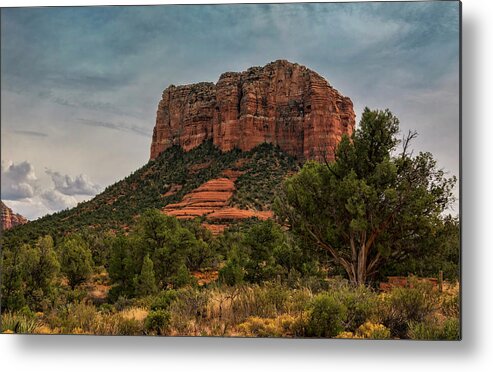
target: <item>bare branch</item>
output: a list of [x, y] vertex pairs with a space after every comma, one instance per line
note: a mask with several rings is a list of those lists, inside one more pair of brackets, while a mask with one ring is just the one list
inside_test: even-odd
[[413, 156], [412, 155], [412, 151], [408, 154], [408, 148], [410, 144], [411, 141], [416, 138], [418, 134], [417, 131], [413, 131], [409, 130], [407, 135], [404, 137], [402, 142], [403, 144], [403, 149], [401, 155], [402, 158], [406, 157], [408, 155]]

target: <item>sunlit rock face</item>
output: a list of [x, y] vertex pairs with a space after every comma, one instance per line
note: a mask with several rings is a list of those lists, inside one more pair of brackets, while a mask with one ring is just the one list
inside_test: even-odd
[[9, 229], [15, 226], [29, 222], [28, 221], [28, 220], [19, 214], [13, 213], [13, 211], [2, 202], [0, 201], [1, 226], [1, 229], [4, 230]]
[[267, 142], [279, 146], [282, 150], [299, 159], [332, 160], [334, 156], [334, 150], [343, 134], [352, 134], [355, 124], [355, 117], [352, 101], [342, 95], [317, 73], [303, 66], [283, 60], [279, 60], [262, 67], [253, 67], [243, 72], [228, 72], [221, 75], [217, 83], [202, 83], [180, 86], [170, 86], [164, 91], [158, 107], [151, 148], [150, 158], [154, 159], [163, 151], [173, 145], [179, 145], [187, 151], [200, 145], [203, 141], [212, 139], [214, 144], [224, 152], [237, 148], [247, 151], [262, 143]]

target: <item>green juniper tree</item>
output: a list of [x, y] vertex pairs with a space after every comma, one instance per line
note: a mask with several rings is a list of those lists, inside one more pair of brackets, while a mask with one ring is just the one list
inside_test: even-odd
[[[403, 259], [414, 252], [423, 252], [423, 243], [435, 234], [442, 219], [442, 214], [453, 199], [452, 189], [456, 181], [455, 177], [447, 178], [442, 170], [436, 168], [436, 162], [430, 153], [420, 153], [414, 157], [409, 148], [410, 143], [416, 134], [411, 132], [402, 142], [398, 140], [399, 120], [388, 110], [382, 111], [365, 108], [358, 128], [351, 137], [344, 136], [336, 149], [334, 162], [307, 162], [299, 173], [285, 181], [275, 204], [276, 212], [284, 223], [288, 224], [293, 232], [308, 238], [319, 248], [329, 253], [335, 264], [344, 269], [352, 283], [363, 284], [372, 279], [384, 263]], [[400, 142], [403, 150], [397, 149]], [[435, 248], [427, 247], [428, 251]]]
[[148, 254], [144, 258], [140, 275], [136, 276], [134, 282], [135, 280], [135, 290], [138, 295], [143, 296], [150, 295], [156, 293], [157, 289], [155, 276], [153, 263]]
[[72, 289], [89, 278], [93, 271], [94, 264], [92, 258], [91, 252], [86, 242], [78, 235], [73, 235], [65, 238], [58, 248], [61, 266], [61, 271], [65, 274]]

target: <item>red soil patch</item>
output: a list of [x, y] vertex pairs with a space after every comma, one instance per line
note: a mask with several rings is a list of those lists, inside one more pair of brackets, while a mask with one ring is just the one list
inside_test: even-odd
[[[413, 287], [413, 283], [408, 277], [398, 276], [387, 277], [388, 282], [381, 282], [379, 285], [379, 289], [386, 292], [391, 290], [394, 288]], [[435, 290], [438, 286], [438, 279], [434, 278], [413, 278], [417, 281], [423, 283], [431, 283]]]
[[218, 272], [217, 270], [215, 271], [195, 272], [192, 273], [192, 277], [193, 276], [197, 279], [198, 285], [200, 285], [201, 286], [217, 280], [218, 278]]

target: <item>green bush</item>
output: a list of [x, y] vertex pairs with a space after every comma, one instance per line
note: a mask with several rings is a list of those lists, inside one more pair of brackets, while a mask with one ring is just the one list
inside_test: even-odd
[[242, 283], [245, 275], [245, 271], [242, 265], [241, 260], [237, 247], [234, 247], [229, 253], [229, 257], [224, 267], [219, 270], [219, 281], [227, 285], [232, 286]]
[[314, 298], [309, 306], [310, 311], [309, 313], [307, 325], [307, 336], [314, 337], [334, 337], [344, 330], [344, 324], [347, 318], [347, 308], [330, 294], [319, 294]]
[[178, 269], [176, 275], [172, 276], [170, 280], [173, 286], [173, 287], [178, 288], [184, 287], [190, 285], [196, 284], [196, 280], [195, 279], [190, 273], [187, 267], [183, 264]]
[[261, 316], [275, 316], [285, 311], [289, 295], [289, 290], [278, 283], [267, 283], [260, 287], [254, 287], [254, 292], [253, 292], [256, 308], [256, 315]]
[[345, 285], [333, 293], [334, 297], [346, 307], [347, 311], [347, 318], [345, 321], [345, 330], [348, 331], [353, 332], [361, 325], [371, 318], [375, 312], [375, 305], [377, 302], [377, 295], [372, 290], [365, 286], [359, 286], [355, 288], [348, 285]]
[[152, 310], [148, 315], [145, 320], [145, 329], [148, 334], [153, 334], [162, 335], [166, 334], [169, 329], [170, 325], [170, 319], [171, 317], [169, 311], [165, 310]]
[[460, 340], [460, 324], [458, 318], [449, 318], [441, 323], [434, 319], [429, 321], [421, 322], [411, 322], [409, 325], [408, 335], [410, 339], [417, 340]]
[[394, 288], [385, 299], [381, 308], [379, 316], [382, 323], [391, 330], [394, 337], [405, 338], [407, 334], [410, 322], [422, 322], [436, 310], [438, 303], [439, 297], [437, 293], [429, 283], [413, 283], [413, 288]]
[[118, 322], [118, 334], [121, 335], [132, 335], [130, 336], [138, 335], [142, 335], [143, 333], [143, 329], [142, 322], [136, 319], [132, 318], [126, 319], [128, 318], [121, 318]]
[[166, 290], [157, 295], [152, 302], [150, 307], [151, 311], [158, 310], [168, 310], [171, 304], [176, 300], [177, 296], [177, 291], [173, 290]]

